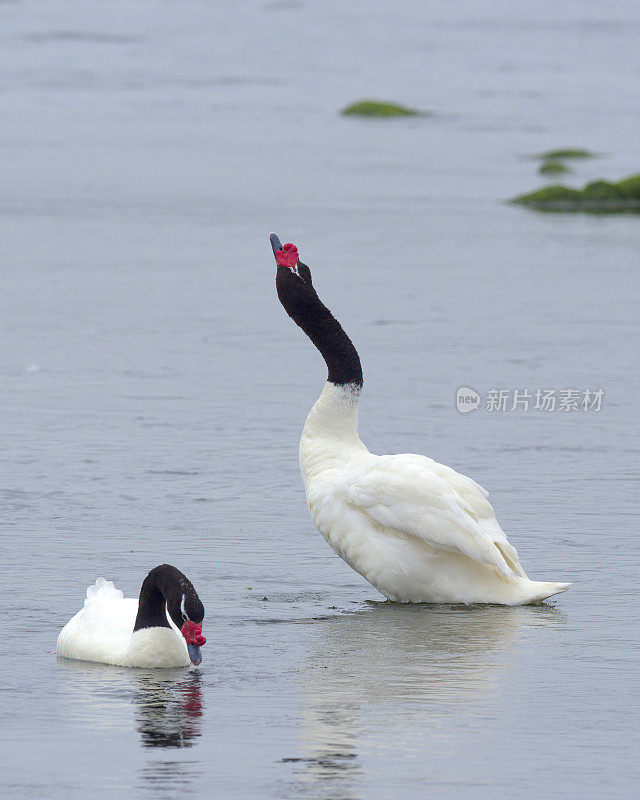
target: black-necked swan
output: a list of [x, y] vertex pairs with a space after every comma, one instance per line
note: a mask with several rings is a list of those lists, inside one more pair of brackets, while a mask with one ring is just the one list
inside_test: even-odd
[[270, 238], [277, 264], [276, 282], [278, 298], [293, 321], [305, 332], [324, 358], [328, 368], [328, 381], [305, 422], [299, 449], [300, 465], [310, 512], [316, 527], [338, 555], [390, 600], [401, 602], [524, 604], [539, 601], [568, 589], [567, 583], [533, 581], [527, 578], [516, 553], [497, 521], [486, 491], [472, 480], [425, 456], [410, 454], [376, 456], [369, 452], [358, 436], [358, 401], [364, 384], [360, 360], [354, 345], [314, 290], [310, 268], [299, 261], [297, 247], [290, 243], [283, 246], [275, 233]]
[[202, 658], [200, 648], [206, 641], [202, 633], [204, 607], [193, 585], [183, 573], [171, 565], [163, 564], [152, 569], [144, 579], [138, 599], [124, 598], [122, 591], [115, 588], [113, 582], [100, 578], [88, 589], [83, 608], [65, 625], [58, 637], [56, 653], [67, 658], [129, 667], [166, 668], [200, 664]]

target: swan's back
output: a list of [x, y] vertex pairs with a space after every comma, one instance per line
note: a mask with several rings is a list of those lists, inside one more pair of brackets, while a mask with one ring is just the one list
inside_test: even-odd
[[84, 606], [64, 627], [59, 635], [56, 650], [58, 654], [73, 659], [115, 664], [122, 664], [130, 644], [139, 602], [135, 599], [124, 598], [122, 591], [115, 588], [114, 583], [99, 577], [95, 584], [88, 588]]

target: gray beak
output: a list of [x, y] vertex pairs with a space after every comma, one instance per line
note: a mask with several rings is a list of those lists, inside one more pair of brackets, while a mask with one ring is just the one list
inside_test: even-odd
[[275, 257], [276, 252], [284, 249], [279, 238], [277, 234], [271, 233], [269, 237], [274, 255]]
[[188, 653], [191, 661], [196, 666], [200, 664], [202, 660], [201, 648], [195, 644], [189, 643], [187, 645], [188, 649]]

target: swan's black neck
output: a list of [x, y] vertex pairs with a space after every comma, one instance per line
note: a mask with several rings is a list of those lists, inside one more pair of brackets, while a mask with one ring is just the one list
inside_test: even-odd
[[186, 576], [176, 568], [166, 563], [151, 570], [142, 584], [139, 599], [138, 611], [134, 627], [134, 632], [141, 629], [156, 627], [171, 627], [166, 614], [167, 610], [175, 624], [180, 630], [185, 619], [190, 619], [195, 622], [201, 622], [204, 615], [204, 608], [193, 586]]
[[298, 263], [299, 275], [286, 267], [278, 267], [276, 281], [278, 296], [287, 313], [299, 327], [303, 330], [323, 356], [328, 368], [328, 381], [336, 385], [354, 385], [359, 388], [363, 386], [363, 375], [360, 359], [354, 345], [341, 326], [329, 310], [321, 301], [313, 288], [309, 269], [305, 264]]
[[300, 319], [293, 318], [311, 340], [322, 355], [328, 368], [328, 382], [338, 385], [354, 384], [362, 388], [363, 382], [363, 376], [360, 359], [355, 347], [339, 323], [327, 308], [319, 301], [319, 307], [314, 314], [304, 316]]

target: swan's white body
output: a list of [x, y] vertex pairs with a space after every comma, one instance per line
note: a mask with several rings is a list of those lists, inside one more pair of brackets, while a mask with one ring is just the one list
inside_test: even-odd
[[519, 605], [538, 601], [568, 589], [568, 583], [530, 581], [519, 562], [516, 550], [510, 545], [495, 516], [484, 489], [470, 479], [426, 457], [412, 454], [377, 456], [369, 452], [358, 436], [358, 387], [338, 386], [328, 382], [306, 421], [300, 443], [300, 464], [310, 511], [316, 527], [338, 555], [390, 600], [401, 602], [488, 603]]
[[99, 577], [95, 584], [88, 588], [84, 606], [64, 627], [58, 637], [56, 653], [67, 658], [129, 667], [160, 668], [188, 666], [190, 661], [185, 640], [167, 614], [171, 628], [159, 627], [146, 628], [133, 632], [138, 608], [138, 599], [123, 598], [123, 593], [115, 588], [113, 583]]

